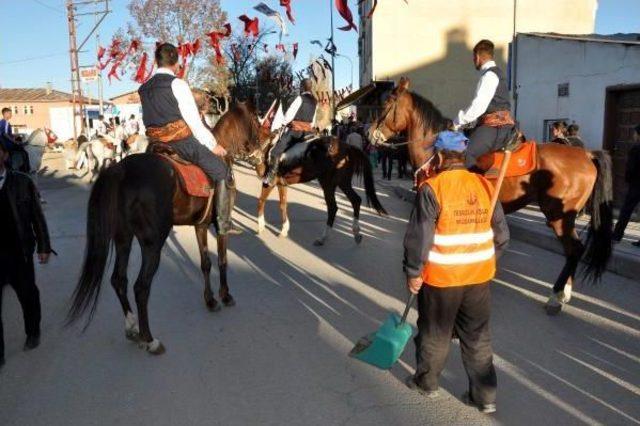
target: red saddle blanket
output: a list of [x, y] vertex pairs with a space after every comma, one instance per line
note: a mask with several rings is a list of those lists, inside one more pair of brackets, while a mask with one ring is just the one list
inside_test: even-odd
[[[531, 173], [537, 168], [537, 144], [533, 141], [527, 141], [520, 144], [520, 146], [513, 152], [507, 168], [506, 177], [512, 177], [523, 176]], [[488, 171], [484, 174], [487, 179], [497, 179], [501, 167], [505, 157], [504, 152], [494, 152], [481, 157], [478, 162], [481, 168]]]
[[177, 160], [167, 155], [162, 154], [158, 154], [172, 166], [178, 177], [178, 179], [183, 190], [190, 196], [208, 198], [213, 190], [210, 181], [204, 172], [197, 166], [182, 160]]

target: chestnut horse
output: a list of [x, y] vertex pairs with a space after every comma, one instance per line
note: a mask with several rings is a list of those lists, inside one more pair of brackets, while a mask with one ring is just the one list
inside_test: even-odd
[[[536, 201], [563, 247], [566, 262], [554, 285], [552, 292], [545, 306], [548, 314], [557, 314], [570, 299], [571, 291], [578, 265], [583, 256], [586, 263], [585, 278], [598, 280], [605, 269], [612, 251], [612, 180], [610, 156], [606, 152], [598, 151], [588, 152], [581, 148], [550, 143], [537, 146], [537, 169], [529, 175], [505, 178], [499, 195], [506, 214], [514, 212]], [[374, 144], [383, 143], [391, 137], [403, 131], [407, 131], [409, 142], [408, 147], [412, 166], [417, 170], [432, 156], [435, 136], [445, 125], [443, 116], [431, 102], [408, 90], [409, 81], [403, 78], [387, 100], [381, 117], [372, 124], [368, 135]], [[586, 244], [582, 242], [576, 231], [575, 223], [577, 215], [586, 207], [589, 200], [591, 217]]]
[[[336, 138], [326, 136], [305, 142], [300, 142], [285, 152], [277, 179], [277, 184], [279, 195], [279, 206], [282, 220], [281, 237], [288, 237], [290, 226], [287, 209], [287, 185], [305, 183], [317, 179], [321, 185], [327, 207], [327, 221], [322, 236], [314, 241], [314, 245], [321, 246], [327, 242], [338, 210], [335, 193], [338, 186], [349, 200], [353, 209], [352, 231], [354, 239], [358, 245], [362, 240], [359, 221], [361, 198], [352, 187], [352, 179], [354, 175], [363, 177], [367, 203], [379, 214], [387, 214], [377, 197], [373, 175], [369, 160], [362, 150], [345, 143]], [[264, 209], [266, 201], [274, 186], [262, 188], [258, 203], [258, 234], [265, 229]], [[267, 166], [263, 162], [257, 169], [258, 177], [263, 177]], [[262, 158], [268, 158], [269, 146], [265, 146]]]
[[[164, 353], [164, 346], [152, 336], [149, 325], [147, 306], [153, 278], [158, 268], [164, 243], [174, 225], [194, 225], [199, 248], [202, 272], [204, 276], [204, 299], [207, 307], [213, 312], [220, 309], [212, 291], [209, 277], [211, 268], [207, 245], [208, 230], [216, 215], [208, 206], [208, 199], [191, 197], [183, 191], [172, 166], [157, 154], [143, 153], [132, 155], [101, 172], [91, 192], [87, 217], [87, 240], [81, 276], [73, 295], [73, 299], [68, 316], [68, 323], [75, 321], [90, 308], [88, 325], [95, 311], [102, 281], [112, 243], [115, 247], [116, 258], [111, 281], [122, 307], [125, 318], [125, 331], [127, 338], [138, 341], [141, 347], [154, 354]], [[257, 116], [251, 108], [239, 103], [231, 108], [219, 121], [212, 131], [216, 138], [233, 158], [245, 158], [259, 150], [261, 145], [261, 138], [270, 136], [261, 132]], [[133, 237], [138, 239], [142, 255], [141, 269], [134, 285], [134, 289], [139, 318], [139, 324], [131, 308], [127, 295], [127, 270]], [[235, 302], [229, 291], [227, 280], [227, 235], [217, 235], [217, 243], [220, 284], [219, 295], [224, 306], [233, 306]]]

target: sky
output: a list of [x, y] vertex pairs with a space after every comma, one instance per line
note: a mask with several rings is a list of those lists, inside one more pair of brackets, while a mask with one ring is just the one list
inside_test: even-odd
[[[43, 87], [50, 81], [57, 90], [70, 91], [70, 81], [67, 23], [63, 0], [0, 0], [0, 8], [4, 17], [0, 41], [0, 87]], [[322, 50], [308, 42], [314, 39], [326, 40], [330, 33], [330, 6], [334, 0], [294, 0], [292, 3], [297, 25], [288, 25], [290, 34], [282, 42], [287, 43], [299, 42], [300, 50], [293, 69], [301, 69], [307, 66], [310, 56], [320, 54]], [[640, 32], [640, 0], [600, 0], [596, 21], [596, 32], [606, 34], [620, 32]], [[128, 0], [111, 0], [111, 12], [100, 27], [101, 44], [108, 44], [113, 33], [130, 20], [127, 8]], [[345, 32], [335, 29], [335, 40], [338, 52], [351, 58], [353, 63], [353, 79], [356, 86], [358, 79], [357, 35], [355, 31]], [[245, 13], [250, 16], [260, 16], [262, 22], [267, 21], [266, 17], [251, 9], [261, 0], [221, 0], [222, 6], [227, 12], [234, 29], [240, 29], [242, 24], [236, 17]], [[336, 87], [341, 88], [351, 83], [349, 60], [336, 57]], [[136, 83], [124, 80], [110, 84], [105, 81], [105, 97], [110, 97], [137, 88]], [[95, 61], [95, 42], [92, 38], [87, 44], [88, 52], [81, 55], [81, 65], [87, 65]], [[78, 37], [81, 41], [93, 25], [93, 17], [83, 17], [78, 28]], [[282, 11], [278, 0], [262, 0], [274, 9]], [[342, 18], [334, 12], [334, 27], [343, 26]], [[273, 35], [265, 41], [272, 46], [278, 42], [278, 35]], [[353, 14], [357, 14], [357, 0], [349, 0]], [[96, 97], [97, 89], [94, 84], [89, 93]]]

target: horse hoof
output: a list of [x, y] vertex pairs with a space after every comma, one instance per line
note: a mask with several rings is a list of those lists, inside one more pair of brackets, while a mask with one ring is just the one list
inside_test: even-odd
[[126, 338], [131, 341], [136, 343], [140, 341], [140, 339], [139, 332], [134, 330], [126, 330], [125, 333]]
[[149, 353], [153, 355], [160, 355], [166, 352], [166, 350], [163, 344], [158, 340], [154, 339], [150, 342], [142, 342], [140, 343], [140, 347], [145, 350]]
[[223, 298], [222, 299], [223, 304], [227, 307], [232, 307], [236, 305], [236, 303], [232, 296], [230, 295], [227, 296]]
[[316, 246], [323, 246], [325, 243], [324, 239], [318, 239], [314, 241], [313, 245]]
[[279, 235], [278, 234], [279, 238], [288, 238], [288, 233], [282, 233], [282, 231]]
[[362, 242], [363, 238], [363, 236], [359, 234], [355, 236], [354, 237], [355, 241], [358, 245]]
[[215, 299], [211, 299], [210, 301], [206, 301], [206, 305], [209, 311], [212, 312], [217, 312], [221, 310], [221, 306], [220, 305]]
[[555, 316], [559, 314], [560, 313], [562, 309], [562, 305], [551, 305], [547, 304], [546, 306], [545, 304], [545, 310], [548, 316]]

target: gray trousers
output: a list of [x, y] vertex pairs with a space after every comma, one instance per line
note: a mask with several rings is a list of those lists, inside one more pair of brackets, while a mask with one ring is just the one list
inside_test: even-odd
[[229, 169], [223, 160], [206, 147], [200, 143], [195, 138], [191, 137], [181, 141], [173, 142], [170, 145], [178, 154], [182, 158], [200, 167], [209, 178], [214, 182], [218, 182], [227, 179], [229, 175]]
[[468, 169], [473, 168], [476, 164], [478, 158], [487, 153], [500, 150], [504, 147], [512, 131], [513, 126], [492, 127], [484, 126], [479, 126], [472, 130], [469, 136], [469, 143], [466, 152], [466, 159], [465, 164]]

